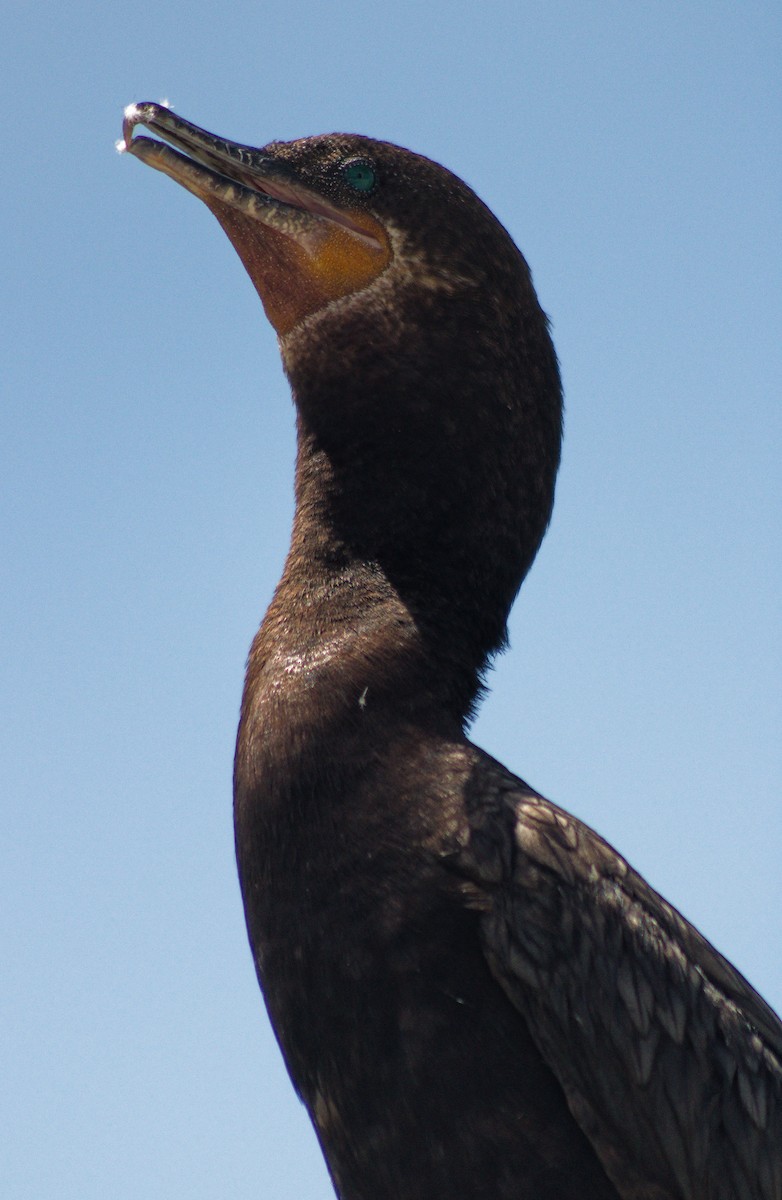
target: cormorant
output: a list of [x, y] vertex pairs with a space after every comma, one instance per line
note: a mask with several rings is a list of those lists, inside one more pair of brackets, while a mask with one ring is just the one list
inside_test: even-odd
[[[560, 451], [561, 391], [556, 357], [526, 263], [499, 222], [463, 182], [420, 155], [379, 141], [340, 133], [254, 148], [219, 139], [154, 103], [125, 110], [125, 148], [205, 200], [238, 251], [276, 331], [297, 410], [296, 516], [282, 579], [250, 652], [235, 759], [235, 841], [248, 930], [261, 987], [293, 1084], [309, 1110], [339, 1197], [359, 1200], [782, 1200], [782, 1023], [737, 971], [594, 831], [539, 795], [464, 736], [488, 658], [503, 644], [508, 611], [549, 523]], [[133, 136], [140, 124], [164, 140]]]

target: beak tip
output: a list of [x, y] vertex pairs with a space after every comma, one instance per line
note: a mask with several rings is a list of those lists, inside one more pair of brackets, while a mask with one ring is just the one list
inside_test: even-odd
[[[136, 103], [131, 103], [124, 108], [123, 116], [122, 132], [123, 136], [122, 140], [125, 151], [130, 149], [134, 126], [142, 120], [142, 114], [141, 107]], [[117, 146], [118, 151], [122, 152], [120, 144], [118, 141]]]
[[163, 115], [163, 109], [170, 113], [170, 104], [168, 98], [155, 102], [134, 102], [126, 106], [123, 111], [123, 120], [122, 131], [126, 149], [129, 150], [135, 125], [146, 123], [158, 117]]

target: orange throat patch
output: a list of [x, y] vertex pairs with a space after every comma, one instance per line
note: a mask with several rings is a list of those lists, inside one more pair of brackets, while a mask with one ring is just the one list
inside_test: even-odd
[[243, 212], [210, 196], [204, 198], [234, 246], [261, 299], [268, 319], [280, 336], [286, 334], [306, 316], [317, 311], [332, 301], [360, 290], [381, 274], [391, 261], [391, 249], [388, 235], [380, 223], [363, 213], [350, 216], [358, 232], [327, 219], [313, 217], [312, 230], [305, 240], [271, 227]]

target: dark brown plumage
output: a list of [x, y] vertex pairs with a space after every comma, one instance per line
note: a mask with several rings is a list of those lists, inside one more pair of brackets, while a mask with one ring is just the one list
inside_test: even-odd
[[[221, 141], [154, 104], [126, 112], [126, 148], [204, 198], [239, 251], [276, 329], [298, 412], [297, 509], [284, 575], [250, 653], [234, 769], [237, 854], [249, 935], [266, 1003], [295, 1086], [310, 1111], [339, 1196], [353, 1200], [782, 1200], [782, 1025], [745, 980], [591, 830], [539, 796], [466, 740], [464, 732], [488, 657], [502, 645], [508, 610], [549, 523], [560, 446], [561, 398], [556, 359], [526, 265], [504, 229], [466, 186], [439, 166], [394, 145], [339, 134], [254, 149]], [[132, 135], [143, 124], [180, 150]]]

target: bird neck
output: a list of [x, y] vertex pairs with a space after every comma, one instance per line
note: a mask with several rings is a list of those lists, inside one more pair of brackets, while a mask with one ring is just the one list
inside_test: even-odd
[[[290, 550], [273, 608], [284, 613], [287, 633], [276, 627], [276, 638], [294, 637], [300, 643], [340, 646], [336, 660], [350, 672], [349, 642], [372, 675], [374, 694], [387, 690], [402, 707], [438, 707], [463, 725], [480, 690], [480, 678], [489, 657], [502, 642], [514, 589], [494, 577], [495, 549], [488, 541], [477, 492], [465, 478], [443, 471], [431, 456], [413, 463], [406, 447], [398, 448], [386, 428], [376, 448], [371, 438], [357, 438], [349, 449], [327, 446], [300, 415], [296, 479], [296, 509]], [[432, 440], [419, 431], [418, 441], [425, 445]]]
[[[498, 337], [495, 321], [480, 311], [470, 338], [454, 339], [453, 334], [467, 319], [436, 323], [424, 312], [404, 325], [405, 337], [378, 350], [374, 327], [335, 348], [329, 329], [307, 328], [283, 341], [283, 359], [297, 407], [296, 509], [291, 545], [280, 584], [250, 654], [240, 739], [243, 746], [257, 730], [274, 730], [280, 761], [311, 759], [324, 737], [331, 753], [339, 737], [351, 735], [358, 715], [360, 737], [384, 736], [401, 720], [462, 733], [481, 692], [481, 676], [492, 654], [503, 646], [509, 608], [541, 541], [551, 510], [561, 434], [559, 377], [545, 322], [540, 312], [514, 336]], [[522, 366], [530, 354], [543, 364], [531, 379]]]
[[[405, 738], [404, 730], [411, 729], [460, 740], [468, 701], [455, 695], [454, 673], [444, 669], [409, 607], [377, 565], [352, 558], [317, 520], [303, 519], [300, 508], [294, 527], [291, 549], [277, 590], [252, 646], [248, 662], [237, 746], [236, 776], [237, 796], [262, 795], [273, 809], [322, 788], [326, 777], [340, 794], [351, 789], [350, 779], [393, 741]], [[475, 676], [463, 669], [465, 680], [458, 683], [465, 695], [474, 695]]]
[[306, 725], [331, 737], [340, 723], [357, 712], [383, 713], [387, 723], [400, 713], [405, 720], [441, 720], [460, 729], [479, 686], [479, 673], [486, 657], [478, 647], [467, 653], [464, 638], [454, 634], [454, 622], [461, 617], [455, 604], [447, 614], [442, 597], [424, 579], [405, 587], [390, 564], [364, 554], [335, 527], [322, 477], [316, 501], [299, 473], [299, 496], [288, 557], [278, 587], [251, 650], [246, 691], [255, 698], [287, 706], [287, 726]]

